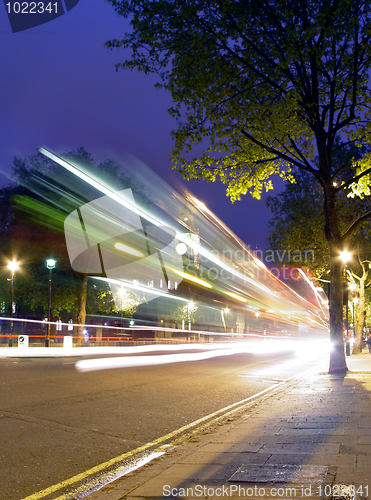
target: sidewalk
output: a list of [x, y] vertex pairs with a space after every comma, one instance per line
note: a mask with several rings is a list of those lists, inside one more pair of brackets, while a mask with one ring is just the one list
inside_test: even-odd
[[371, 498], [371, 354], [364, 354], [347, 357], [349, 372], [345, 377], [338, 375], [328, 375], [326, 365], [311, 371], [305, 378], [294, 380], [278, 387], [276, 392], [265, 395], [236, 415], [218, 422], [168, 451], [160, 457], [136, 471], [130, 473], [90, 495], [88, 500], [131, 500], [167, 498], [236, 499], [246, 498], [283, 499], [291, 500], [304, 499], [346, 500]]

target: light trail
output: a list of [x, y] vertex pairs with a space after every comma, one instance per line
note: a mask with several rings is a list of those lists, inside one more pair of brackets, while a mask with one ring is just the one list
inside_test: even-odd
[[[39, 148], [40, 153], [57, 163], [95, 188], [121, 205], [153, 224], [159, 227], [166, 227], [168, 224], [158, 218], [153, 217], [144, 210], [131, 203], [118, 193], [105, 184], [98, 180], [93, 176], [87, 173], [51, 152], [43, 148]], [[277, 297], [277, 294], [264, 285], [235, 270], [216, 257], [209, 251], [196, 242], [188, 238], [185, 234], [178, 231], [172, 227], [176, 232], [176, 238], [190, 247], [197, 253], [201, 254], [216, 265], [230, 273], [241, 280], [250, 284], [268, 294]]]
[[248, 350], [242, 350], [234, 348], [236, 349], [227, 349], [208, 352], [196, 353], [176, 354], [145, 356], [139, 356], [115, 358], [110, 358], [78, 361], [75, 366], [76, 370], [81, 373], [93, 371], [120, 368], [137, 367], [150, 366], [205, 360], [220, 356], [226, 356], [248, 352]]
[[246, 301], [248, 300], [243, 297], [234, 293], [230, 292], [225, 292], [226, 294], [235, 299], [241, 302], [248, 302]]
[[105, 355], [115, 355], [119, 354], [126, 355], [134, 355], [146, 353], [178, 351], [195, 351], [193, 350], [203, 351], [223, 349], [231, 345], [236, 348], [242, 344], [242, 348], [246, 348], [246, 344], [230, 342], [220, 343], [210, 343], [200, 342], [202, 343], [178, 344], [147, 344], [132, 346], [110, 346], [74, 347], [70, 348], [58, 347], [32, 347], [28, 348], [6, 347], [0, 348], [0, 357], [41, 357], [45, 356], [50, 357], [75, 357]]
[[148, 287], [142, 286], [138, 284], [134, 284], [127, 281], [103, 277], [93, 276], [91, 278], [99, 281], [103, 281], [111, 284], [115, 284], [121, 286], [125, 283], [125, 287], [147, 293], [148, 294], [165, 297], [168, 299], [184, 302], [188, 303], [193, 301], [189, 299], [172, 294], [167, 293], [157, 288], [152, 287]]
[[143, 253], [139, 252], [139, 251], [121, 243], [117, 243], [113, 246], [117, 249], [124, 252], [137, 257], [145, 257]]
[[[135, 204], [133, 200], [128, 199], [93, 175], [85, 172], [83, 168], [43, 148], [39, 148], [41, 153], [108, 197], [153, 225], [173, 231], [176, 239], [194, 252], [203, 262], [199, 270], [200, 277], [192, 275], [192, 281], [197, 285], [213, 288], [215, 304], [227, 300], [219, 296], [228, 295], [242, 303], [246, 302], [246, 308], [241, 304], [232, 306], [247, 318], [250, 305], [262, 311], [261, 321], [268, 317], [264, 311], [276, 310], [275, 317], [270, 317], [270, 321], [287, 322], [287, 316], [299, 318], [299, 323], [311, 328], [316, 324], [312, 319], [308, 321], [308, 313], [316, 317], [317, 326], [325, 332], [328, 319], [328, 310], [321, 304], [314, 304], [294, 290], [276, 276], [257, 258], [246, 247], [203, 203], [191, 196], [186, 197], [187, 201], [193, 204], [193, 211], [187, 208], [192, 216], [198, 217], [197, 224], [206, 231], [209, 236], [204, 235], [194, 239], [189, 236], [190, 228], [183, 222], [189, 219], [185, 215], [179, 218], [177, 214], [182, 212], [182, 201], [177, 193], [172, 193], [168, 200], [160, 195], [156, 205], [162, 211], [160, 216], [156, 213], [152, 214], [146, 209]], [[156, 296], [187, 303], [192, 301], [174, 293], [170, 293], [160, 290], [161, 286], [146, 285], [113, 278], [93, 277], [111, 284], [131, 288], [152, 298]], [[225, 253], [235, 253], [239, 251], [250, 257], [240, 262], [237, 257], [226, 257]], [[215, 240], [215, 229], [221, 245], [225, 244], [226, 248], [213, 248], [209, 242]], [[190, 280], [191, 274], [176, 272], [181, 278]], [[175, 222], [184, 226], [188, 233], [181, 232]], [[158, 184], [147, 181], [148, 187], [154, 188]], [[314, 290], [313, 284], [309, 283], [309, 287]], [[209, 295], [205, 292], [206, 302]], [[214, 275], [210, 278], [209, 271]], [[170, 192], [170, 186], [165, 188]], [[167, 216], [171, 221], [165, 220]], [[317, 302], [319, 297], [315, 294]]]
[[213, 288], [212, 285], [204, 280], [198, 278], [187, 273], [185, 273], [174, 269], [172, 270], [184, 279], [191, 281], [200, 285], [206, 288]]
[[[320, 346], [322, 354], [330, 351], [330, 344], [328, 341], [318, 342], [319, 341], [302, 343], [289, 340], [268, 340], [260, 343], [249, 342], [237, 343], [232, 346], [219, 345], [214, 350], [213, 346], [208, 346], [205, 352], [169, 354], [146, 356], [121, 357], [92, 359], [79, 361], [74, 365], [78, 371], [83, 373], [93, 371], [122, 368], [151, 366], [171, 364], [176, 363], [201, 361], [217, 357], [245, 354], [277, 354], [286, 352], [299, 353], [301, 357], [306, 356], [307, 360], [309, 352], [311, 357], [317, 352]], [[204, 349], [202, 345], [199, 349]]]

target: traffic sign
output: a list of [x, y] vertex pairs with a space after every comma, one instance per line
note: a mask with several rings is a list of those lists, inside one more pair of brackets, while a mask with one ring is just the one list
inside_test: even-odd
[[18, 347], [24, 347], [28, 348], [29, 346], [29, 336], [27, 335], [19, 335], [18, 338]]

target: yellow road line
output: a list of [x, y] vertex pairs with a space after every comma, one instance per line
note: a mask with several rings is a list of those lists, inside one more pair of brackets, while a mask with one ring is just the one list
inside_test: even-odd
[[[94, 474], [100, 473], [116, 464], [134, 456], [166, 441], [176, 438], [171, 444], [174, 445], [179, 444], [193, 434], [197, 433], [201, 431], [217, 421], [237, 411], [251, 401], [271, 391], [275, 392], [288, 382], [303, 375], [303, 374], [314, 369], [312, 367], [279, 383], [269, 387], [252, 396], [227, 406], [186, 425], [142, 446], [111, 459], [83, 472], [49, 487], [39, 492], [23, 498], [22, 500], [39, 500], [61, 489], [82, 481]], [[54, 500], [64, 500], [68, 496], [62, 495]], [[205, 424], [198, 427], [190, 433], [186, 432], [200, 424]], [[187, 433], [179, 437], [177, 435]], [[208, 419], [210, 422], [205, 423]]]
[[[107, 473], [106, 476], [100, 476], [96, 479], [91, 479], [88, 483], [76, 488], [71, 492], [59, 496], [54, 500], [72, 500], [79, 497], [74, 495], [85, 494], [84, 497], [89, 495], [97, 491], [105, 486], [130, 473], [142, 467], [147, 464], [153, 460], [166, 453], [166, 451], [161, 450], [161, 452], [159, 448], [152, 452], [149, 456], [144, 457], [131, 463], [123, 467], [119, 467], [119, 471], [121, 468], [121, 473], [117, 473], [117, 470], [111, 474]], [[86, 492], [89, 490], [91, 491], [86, 495]], [[99, 487], [96, 487], [98, 483]]]

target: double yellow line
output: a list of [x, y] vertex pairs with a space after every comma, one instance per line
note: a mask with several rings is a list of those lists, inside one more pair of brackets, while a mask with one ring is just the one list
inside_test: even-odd
[[[216, 422], [233, 414], [240, 410], [253, 400], [271, 391], [275, 392], [281, 389], [291, 378], [269, 387], [254, 395], [225, 407], [188, 424], [165, 435], [144, 445], [109, 460], [59, 483], [51, 486], [39, 492], [23, 498], [22, 500], [39, 500], [44, 498], [51, 494], [80, 482], [85, 481], [88, 477], [99, 474], [107, 470], [120, 463], [125, 461], [154, 447], [161, 445], [167, 441], [171, 441], [169, 447], [178, 445], [195, 434], [200, 432]], [[72, 498], [71, 493], [68, 493], [56, 498], [55, 500], [67, 500]], [[161, 447], [152, 451], [155, 452], [164, 452], [165, 447]], [[83, 488], [88, 490], [88, 485]]]

